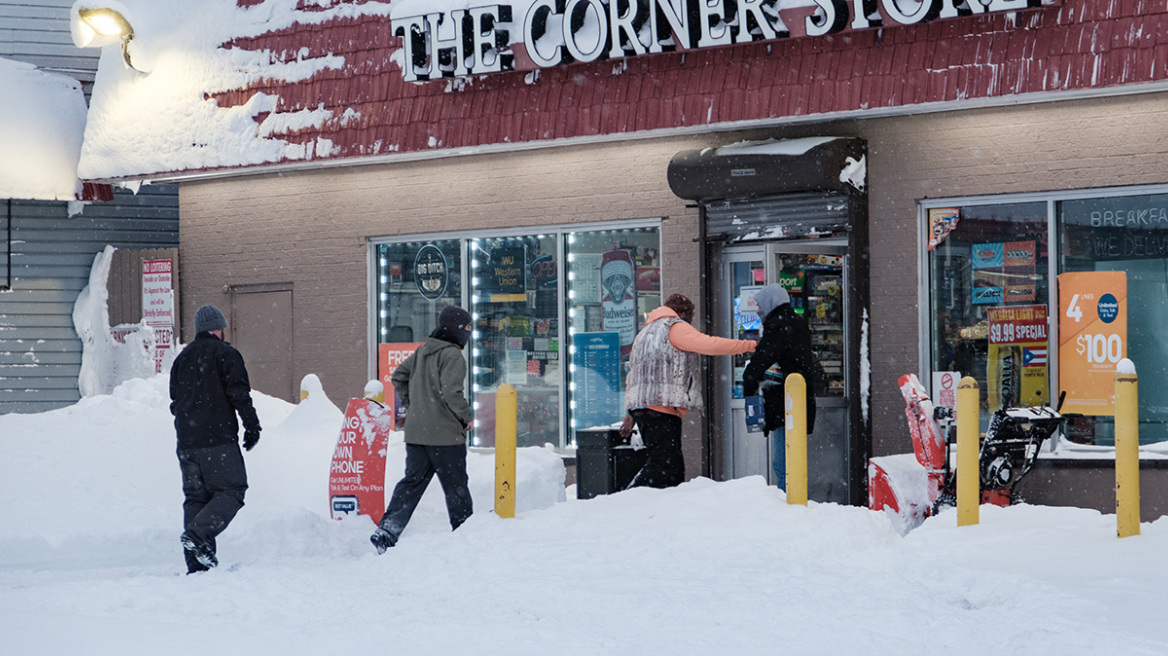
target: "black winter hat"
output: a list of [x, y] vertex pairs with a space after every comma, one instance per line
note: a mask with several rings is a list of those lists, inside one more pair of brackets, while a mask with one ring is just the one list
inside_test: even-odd
[[438, 319], [438, 324], [440, 328], [445, 328], [451, 331], [470, 331], [471, 315], [464, 309], [455, 305], [446, 305], [440, 312]]
[[219, 309], [212, 305], [204, 305], [197, 309], [195, 316], [195, 332], [198, 333], [221, 329], [226, 327], [226, 321]]
[[432, 337], [454, 344], [461, 349], [466, 346], [472, 331], [470, 314], [463, 308], [452, 305], [447, 305], [441, 311], [438, 318], [438, 327], [431, 333]]

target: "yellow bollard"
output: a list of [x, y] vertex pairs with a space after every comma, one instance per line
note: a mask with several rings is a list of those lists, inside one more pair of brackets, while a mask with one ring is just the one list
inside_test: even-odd
[[966, 376], [959, 383], [957, 393], [957, 460], [956, 464], [957, 474], [956, 497], [958, 515], [957, 526], [975, 525], [979, 523], [979, 509], [981, 499], [979, 463], [979, 386], [976, 379]]
[[300, 391], [300, 401], [303, 401], [302, 402], [308, 398], [309, 394], [308, 390], [302, 388]]
[[1115, 376], [1115, 434], [1117, 534], [1121, 538], [1140, 534], [1139, 447], [1138, 424], [1138, 377], [1132, 360], [1125, 358], [1118, 364]]
[[499, 386], [496, 395], [495, 440], [495, 512], [499, 517], [510, 518], [515, 517], [515, 493], [517, 430], [517, 397], [515, 388], [511, 385], [506, 384]]
[[807, 388], [805, 378], [800, 374], [794, 373], [787, 376], [784, 383], [785, 399], [785, 437], [786, 459], [786, 494], [789, 505], [808, 505], [807, 416]]

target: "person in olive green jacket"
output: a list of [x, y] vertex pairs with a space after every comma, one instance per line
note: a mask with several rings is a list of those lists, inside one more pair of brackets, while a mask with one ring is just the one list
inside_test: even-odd
[[473, 412], [465, 396], [466, 363], [462, 353], [472, 331], [471, 316], [462, 308], [449, 304], [439, 313], [438, 326], [418, 349], [396, 368], [391, 381], [407, 411], [405, 429], [406, 458], [405, 475], [395, 488], [386, 512], [370, 539], [380, 555], [396, 544], [433, 476], [437, 475], [443, 489], [452, 530], [458, 528], [474, 511], [468, 486], [466, 434], [473, 424]]

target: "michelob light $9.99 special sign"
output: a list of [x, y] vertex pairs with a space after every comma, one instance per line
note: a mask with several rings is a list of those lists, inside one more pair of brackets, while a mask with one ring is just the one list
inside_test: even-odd
[[1127, 356], [1127, 286], [1125, 272], [1104, 271], [1067, 273], [1058, 276], [1059, 298], [1059, 387], [1067, 393], [1062, 412], [1090, 415], [1114, 415], [1114, 376], [1118, 362]]
[[989, 343], [987, 361], [988, 402], [991, 409], [1007, 406], [1029, 406], [1046, 404], [1048, 348], [1047, 309], [1045, 305], [1025, 305], [1021, 306], [1000, 306], [987, 309], [989, 325]]

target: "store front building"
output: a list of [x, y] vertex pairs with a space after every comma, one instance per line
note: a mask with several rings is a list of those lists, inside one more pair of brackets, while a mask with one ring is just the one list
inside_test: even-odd
[[[347, 64], [344, 84], [324, 75], [206, 92], [221, 107], [239, 110], [259, 92], [280, 94], [287, 125], [296, 112], [334, 113], [318, 126], [290, 128], [275, 135], [306, 149], [259, 164], [248, 160], [159, 168], [152, 161], [129, 173], [111, 168], [94, 179], [143, 178], [179, 182], [185, 312], [246, 285], [279, 285], [292, 299], [288, 322], [296, 374], [317, 373], [334, 399], [357, 395], [367, 380], [382, 375], [393, 354], [426, 337], [444, 303], [459, 303], [473, 312], [467, 388], [479, 415], [470, 445], [493, 446], [493, 394], [505, 382], [520, 392], [519, 445], [554, 448], [571, 467], [577, 430], [619, 421], [629, 344], [653, 308], [672, 292], [698, 303], [697, 328], [724, 337], [750, 337], [759, 329], [748, 309], [752, 289], [774, 282], [786, 287], [814, 329], [814, 346], [828, 377], [817, 400], [822, 413], [811, 439], [812, 500], [864, 504], [868, 458], [912, 451], [897, 378], [952, 370], [979, 380], [984, 417], [1004, 400], [1055, 403], [1071, 383], [1059, 320], [1071, 307], [1060, 298], [1060, 275], [1124, 272], [1126, 332], [1121, 346], [1092, 332], [1084, 349], [1100, 362], [1128, 356], [1154, 382], [1167, 363], [1168, 36], [1153, 28], [1168, 15], [1137, 1], [998, 2], [888, 21], [681, 51], [578, 59], [570, 67], [516, 57], [513, 69], [460, 74], [449, 59], [419, 59], [415, 41], [411, 66], [416, 81], [403, 81], [401, 39], [354, 51], [353, 30], [388, 30], [385, 16], [332, 17], [296, 10], [305, 25], [318, 23], [336, 31], [321, 54], [380, 64]], [[704, 360], [704, 408], [687, 416], [682, 437], [688, 478], [770, 475], [766, 440], [743, 432], [740, 357]], [[1083, 414], [1024, 484], [1029, 501], [1114, 509], [1112, 424], [1105, 414]], [[1140, 387], [1144, 515], [1168, 514], [1168, 428], [1155, 382]], [[241, 37], [231, 43], [238, 50], [300, 54], [295, 29]], [[282, 108], [255, 115], [263, 136], [279, 132], [272, 120]]]

